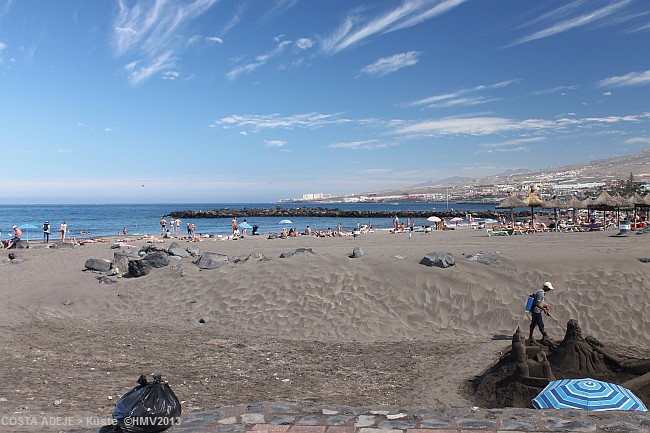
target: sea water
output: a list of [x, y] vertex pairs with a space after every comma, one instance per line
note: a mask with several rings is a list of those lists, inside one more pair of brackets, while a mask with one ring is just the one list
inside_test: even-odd
[[[125, 227], [129, 235], [148, 234], [161, 235], [160, 219], [172, 211], [197, 210], [260, 208], [273, 208], [280, 206], [287, 208], [310, 207], [336, 208], [343, 210], [354, 210], [390, 212], [400, 217], [401, 222], [407, 223], [405, 213], [409, 211], [430, 211], [432, 216], [438, 211], [455, 210], [461, 215], [471, 212], [495, 210], [493, 205], [448, 203], [418, 203], [330, 203], [326, 204], [300, 203], [180, 203], [154, 204], [42, 204], [0, 205], [0, 227], [2, 240], [11, 237], [13, 224], [22, 227], [36, 227], [23, 229], [24, 237], [34, 240], [41, 240], [43, 236], [42, 227], [45, 220], [49, 221], [52, 233], [51, 238], [57, 239], [60, 225], [65, 220], [68, 226], [68, 236], [85, 237], [119, 235]], [[292, 224], [280, 224], [284, 217], [238, 217], [240, 225], [245, 219], [251, 226], [258, 225], [260, 233], [280, 232], [283, 227], [289, 228], [294, 227], [303, 232], [308, 225], [314, 230], [336, 229], [340, 222], [344, 230], [351, 230], [360, 225], [370, 225], [377, 229], [386, 229], [392, 227], [392, 218], [370, 218], [290, 217]], [[194, 218], [190, 220], [182, 220], [180, 233], [185, 234], [187, 223], [196, 224], [196, 233], [213, 234], [231, 234], [231, 218]], [[415, 226], [431, 225], [425, 218], [415, 218]], [[461, 221], [459, 225], [466, 225], [467, 221]]]

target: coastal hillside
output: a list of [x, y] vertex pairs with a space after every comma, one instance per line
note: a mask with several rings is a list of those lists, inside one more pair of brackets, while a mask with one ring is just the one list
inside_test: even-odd
[[580, 184], [596, 182], [603, 182], [607, 183], [618, 180], [628, 180], [631, 174], [639, 182], [650, 182], [650, 147], [634, 154], [589, 161], [566, 166], [552, 167], [529, 171], [523, 169], [514, 171], [510, 170], [502, 174], [488, 177], [471, 179], [465, 178], [457, 178], [452, 182], [448, 179], [437, 181], [431, 181], [398, 189], [359, 193], [359, 195], [376, 196], [406, 195], [419, 194], [433, 194], [461, 188], [465, 189], [474, 187], [496, 185], [551, 184]]

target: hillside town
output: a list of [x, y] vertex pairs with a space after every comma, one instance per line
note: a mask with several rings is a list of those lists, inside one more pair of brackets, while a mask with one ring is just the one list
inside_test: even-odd
[[589, 162], [566, 167], [553, 168], [537, 171], [524, 171], [478, 179], [468, 179], [464, 182], [449, 183], [437, 182], [394, 190], [338, 195], [323, 193], [307, 193], [298, 198], [283, 199], [279, 202], [347, 203], [364, 202], [444, 202], [492, 204], [497, 203], [509, 195], [525, 197], [533, 188], [542, 200], [549, 200], [554, 197], [567, 200], [574, 195], [581, 197], [594, 196], [603, 190], [622, 194], [643, 193], [650, 190], [650, 149], [641, 152], [633, 155]]

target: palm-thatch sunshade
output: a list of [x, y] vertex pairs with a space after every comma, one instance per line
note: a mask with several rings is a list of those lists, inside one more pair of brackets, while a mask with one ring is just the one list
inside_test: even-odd
[[618, 204], [617, 209], [624, 210], [632, 210], [634, 207], [634, 205], [628, 198], [624, 197], [617, 193], [614, 197]]
[[531, 208], [531, 223], [534, 227], [534, 207], [545, 207], [545, 202], [539, 198], [533, 189], [531, 187], [531, 191], [527, 197], [523, 201], [526, 205], [526, 206]]
[[647, 200], [650, 196], [650, 195], [642, 196], [637, 193], [635, 193], [627, 199], [634, 205], [634, 221], [635, 225], [631, 227], [635, 228], [637, 222], [638, 216], [638, 209], [647, 208], [650, 204]]
[[575, 223], [576, 221], [575, 215], [576, 209], [582, 209], [587, 208], [587, 207], [586, 203], [585, 205], [586, 199], [585, 202], [581, 201], [576, 195], [573, 195], [567, 204], [568, 208], [573, 209], [572, 216], [572, 222]]
[[517, 197], [513, 195], [509, 195], [509, 196], [496, 205], [495, 208], [500, 209], [510, 209], [511, 220], [514, 226], [514, 213], [512, 209], [522, 207], [527, 207], [526, 203]]
[[606, 191], [602, 191], [597, 197], [591, 200], [589, 204], [589, 208], [596, 210], [601, 210], [603, 213], [603, 224], [605, 224], [605, 212], [615, 210], [619, 206], [619, 202]]
[[598, 196], [589, 203], [589, 207], [596, 210], [603, 210], [601, 211], [613, 210], [617, 208], [619, 204], [617, 200], [613, 197], [606, 191], [602, 191]]
[[555, 196], [553, 196], [553, 199], [545, 203], [545, 207], [549, 208], [553, 208], [554, 212], [555, 226], [555, 231], [559, 231], [559, 218], [558, 209], [567, 209], [567, 204]]
[[618, 193], [614, 194], [614, 198], [617, 202], [617, 206], [616, 219], [620, 229], [621, 220], [620, 216], [621, 210], [626, 210], [626, 220], [628, 217], [627, 211], [635, 208], [634, 204], [627, 198], [623, 196]]

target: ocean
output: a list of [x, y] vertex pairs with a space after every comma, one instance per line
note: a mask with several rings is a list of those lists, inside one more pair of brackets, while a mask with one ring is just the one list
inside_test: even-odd
[[[453, 210], [461, 213], [495, 210], [494, 205], [446, 203], [341, 203], [319, 204], [293, 203], [173, 203], [159, 204], [55, 204], [0, 205], [0, 228], [2, 240], [11, 236], [13, 225], [30, 228], [23, 229], [24, 237], [34, 240], [42, 240], [42, 225], [47, 219], [50, 223], [52, 233], [51, 238], [58, 238], [58, 228], [65, 219], [68, 225], [69, 236], [85, 237], [119, 235], [125, 227], [129, 235], [146, 234], [160, 235], [161, 231], [159, 222], [162, 216], [174, 211], [191, 210], [206, 210], [228, 208], [234, 209], [249, 208], [273, 208], [280, 206], [287, 208], [310, 207], [336, 208], [346, 210], [387, 211], [399, 215], [407, 211], [430, 211], [433, 216], [436, 210], [440, 212]], [[365, 220], [353, 218], [302, 217], [291, 219], [292, 223], [287, 228], [294, 227], [303, 232], [307, 224], [314, 230], [335, 229], [340, 222], [345, 230], [351, 230], [359, 224], [372, 224], [373, 229], [392, 228], [392, 218], [372, 218]], [[231, 234], [231, 218], [218, 218], [216, 219], [202, 219], [182, 220], [181, 233], [186, 233], [186, 226], [189, 222], [196, 224], [196, 233], [219, 234]], [[247, 222], [251, 225], [258, 225], [260, 233], [280, 232], [283, 226], [279, 224], [282, 218], [278, 217], [248, 217]], [[429, 225], [425, 218], [415, 220], [416, 226]], [[238, 222], [242, 223], [245, 218], [238, 218]]]

